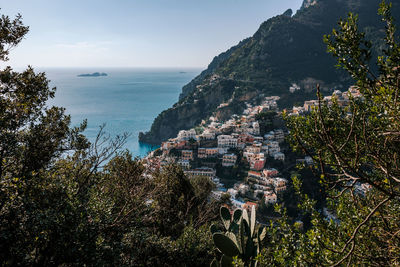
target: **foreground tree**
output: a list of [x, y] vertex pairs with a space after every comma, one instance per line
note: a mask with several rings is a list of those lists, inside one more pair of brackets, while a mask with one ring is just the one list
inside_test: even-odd
[[[64, 242], [69, 233], [60, 235], [60, 244], [57, 248], [49, 246], [48, 240], [52, 237], [63, 231], [62, 221], [69, 220], [74, 221], [73, 216], [63, 216], [72, 211], [69, 200], [60, 187], [51, 186], [53, 178], [42, 170], [54, 167], [54, 159], [66, 151], [70, 150], [87, 148], [88, 144], [80, 134], [84, 127], [73, 129], [68, 128], [70, 118], [64, 114], [64, 109], [55, 107], [48, 108], [44, 105], [48, 98], [54, 96], [54, 88], [49, 88], [48, 81], [43, 73], [35, 73], [31, 67], [19, 74], [8, 67], [0, 72], [0, 176], [0, 232], [0, 254], [2, 261], [10, 265], [25, 262], [44, 264], [49, 260], [42, 257], [45, 253], [55, 249], [63, 250]], [[29, 29], [22, 24], [20, 15], [13, 20], [3, 15], [0, 20], [0, 59], [4, 61], [8, 60], [8, 52], [19, 43]], [[54, 214], [53, 209], [63, 211], [58, 214]], [[49, 253], [51, 258], [55, 253]]]
[[[310, 214], [312, 219], [312, 227], [305, 232], [281, 220], [279, 232], [276, 227], [270, 227], [270, 247], [262, 254], [261, 259], [263, 263], [280, 265], [289, 263], [294, 264], [327, 265], [359, 265], [396, 266], [400, 264], [400, 106], [400, 46], [393, 19], [390, 13], [390, 5], [383, 1], [378, 11], [386, 25], [385, 46], [377, 61], [377, 74], [368, 62], [371, 58], [371, 42], [364, 39], [365, 34], [358, 32], [357, 17], [351, 13], [347, 19], [339, 22], [339, 30], [333, 30], [332, 34], [325, 37], [328, 49], [338, 60], [338, 65], [348, 71], [355, 80], [361, 97], [349, 94], [349, 104], [343, 107], [334, 96], [331, 104], [326, 103], [318, 89], [318, 104], [308, 116], [286, 116], [291, 133], [291, 141], [294, 148], [311, 156], [316, 164], [315, 171], [320, 173], [320, 182], [325, 186], [328, 196], [328, 206], [324, 213], [314, 208], [315, 203], [305, 195], [301, 195], [304, 210]], [[295, 179], [298, 189], [300, 183]]]
[[[55, 88], [49, 88], [49, 82], [44, 73], [35, 73], [31, 67], [21, 73], [16, 72], [8, 67], [0, 71], [0, 246], [0, 261], [6, 265], [57, 265], [65, 263], [92, 263], [99, 259], [96, 244], [99, 233], [98, 226], [91, 221], [91, 190], [99, 178], [98, 169], [124, 142], [124, 136], [111, 141], [110, 145], [104, 148], [100, 144], [102, 137], [101, 133], [93, 145], [81, 134], [86, 126], [85, 122], [78, 127], [70, 128], [70, 117], [64, 113], [64, 108], [46, 106], [46, 102], [50, 97], [54, 97]], [[6, 60], [10, 49], [18, 44], [29, 29], [22, 24], [20, 15], [13, 21], [2, 15], [0, 22], [0, 51], [1, 59]]]
[[[70, 127], [70, 117], [64, 113], [64, 108], [46, 106], [46, 101], [54, 96], [55, 88], [50, 88], [45, 73], [37, 73], [30, 67], [19, 74], [8, 67], [0, 71], [0, 265], [5, 266], [69, 266], [73, 265], [100, 266], [177, 266], [194, 266], [207, 264], [212, 260], [211, 236], [207, 228], [208, 222], [216, 216], [215, 203], [208, 202], [208, 196], [213, 187], [210, 181], [203, 179], [188, 179], [178, 167], [170, 166], [161, 171], [150, 173], [140, 161], [134, 158], [127, 152], [118, 152], [125, 142], [127, 135], [111, 138], [104, 134], [102, 126], [96, 139], [91, 144], [82, 133], [86, 127], [86, 121], [77, 127]], [[13, 20], [3, 15], [0, 19], [0, 61], [6, 61], [10, 50], [20, 42], [29, 29], [22, 24], [20, 15]]]

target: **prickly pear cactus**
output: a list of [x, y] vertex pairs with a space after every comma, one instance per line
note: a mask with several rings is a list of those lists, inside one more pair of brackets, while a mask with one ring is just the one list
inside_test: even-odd
[[216, 225], [213, 225], [209, 228], [213, 235], [213, 241], [218, 250], [222, 255], [219, 259], [215, 258], [210, 266], [217, 267], [233, 266], [234, 258], [243, 262], [245, 266], [251, 266], [249, 267], [257, 266], [257, 262], [255, 259], [260, 250], [261, 242], [266, 238], [266, 229], [257, 224], [255, 208], [253, 205], [250, 217], [246, 209], [236, 209], [231, 216], [231, 214], [228, 208], [222, 206], [220, 209], [220, 216], [224, 227], [224, 231], [220, 231]]

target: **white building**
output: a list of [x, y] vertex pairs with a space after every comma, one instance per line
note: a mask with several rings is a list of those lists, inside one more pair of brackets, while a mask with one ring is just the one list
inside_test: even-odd
[[223, 167], [230, 167], [235, 165], [237, 160], [237, 156], [236, 155], [232, 153], [233, 154], [227, 154], [223, 155], [222, 164]]
[[254, 136], [254, 142], [257, 142], [262, 143], [264, 141], [263, 137], [259, 136]]
[[274, 130], [274, 139], [279, 142], [279, 143], [284, 141], [285, 136], [283, 130], [281, 129], [276, 129], [278, 130]]
[[210, 196], [214, 199], [219, 200], [220, 200], [223, 193], [224, 193], [223, 191], [215, 190], [213, 191], [212, 191]]
[[250, 189], [249, 185], [243, 183], [239, 185], [238, 190], [242, 195], [245, 195]]
[[285, 154], [281, 152], [277, 152], [273, 154], [273, 156], [275, 160], [279, 160], [284, 161], [285, 159]]
[[233, 207], [238, 208], [240, 208], [241, 209], [245, 203], [241, 201], [234, 199], [231, 198], [231, 200]]
[[179, 141], [183, 141], [192, 139], [196, 139], [196, 131], [193, 129], [189, 129], [191, 130], [183, 130], [179, 131], [177, 138]]
[[264, 139], [267, 140], [271, 141], [275, 139], [274, 132], [270, 133], [272, 132], [269, 133], [264, 135]]
[[175, 147], [176, 143], [175, 141], [169, 140], [167, 141], [162, 143], [161, 148], [161, 149], [165, 151], [166, 150], [170, 150], [170, 149]]
[[218, 153], [221, 155], [223, 155], [227, 153], [228, 151], [228, 147], [218, 147]]
[[259, 124], [256, 120], [256, 122], [253, 122], [251, 126], [253, 127], [248, 127], [246, 132], [250, 134], [257, 135], [261, 134], [260, 133], [260, 129]]
[[215, 139], [215, 132], [214, 130], [206, 129], [200, 136], [201, 139], [206, 140], [211, 140]]
[[216, 138], [218, 139], [218, 147], [225, 148], [235, 148], [237, 147], [238, 139], [233, 137], [229, 135], [220, 135]]
[[278, 193], [282, 192], [286, 190], [287, 181], [286, 179], [277, 177], [278, 178], [274, 178], [274, 183], [275, 191]]
[[229, 188], [227, 191], [227, 193], [229, 193], [230, 194], [232, 198], [236, 198], [237, 194], [238, 194], [238, 190], [237, 190], [233, 188]]
[[300, 90], [300, 86], [295, 83], [293, 83], [289, 88], [290, 93], [294, 93], [296, 91]]
[[263, 191], [270, 190], [271, 188], [271, 187], [266, 185], [258, 184], [253, 184], [253, 187], [256, 189], [265, 190]]
[[271, 148], [274, 148], [279, 147], [279, 142], [277, 141], [269, 141], [267, 145]]
[[303, 114], [305, 111], [304, 107], [297, 107], [293, 106], [292, 111], [293, 114]]
[[219, 149], [217, 148], [198, 148], [198, 158], [204, 158], [215, 157], [219, 153]]
[[195, 169], [185, 171], [185, 174], [192, 176], [204, 176], [212, 178], [215, 177], [216, 173], [215, 169], [210, 168], [206, 167], [203, 167]]
[[262, 144], [257, 143], [253, 143], [251, 146], [247, 146], [245, 149], [245, 152], [252, 153], [260, 153], [262, 148]]
[[268, 152], [269, 155], [273, 157], [274, 157], [275, 154], [280, 152], [280, 147], [269, 147]]
[[178, 160], [177, 164], [179, 165], [184, 169], [190, 169], [190, 161], [188, 160]]
[[277, 202], [277, 195], [272, 191], [266, 191], [264, 192], [265, 204], [269, 205], [267, 204], [273, 204]]

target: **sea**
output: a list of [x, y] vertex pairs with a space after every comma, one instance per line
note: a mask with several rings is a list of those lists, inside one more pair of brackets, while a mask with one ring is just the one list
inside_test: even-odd
[[[138, 142], [138, 134], [149, 130], [153, 121], [159, 113], [168, 108], [178, 101], [179, 95], [183, 86], [189, 82], [200, 73], [201, 69], [187, 68], [178, 69], [174, 68], [114, 68], [110, 69], [104, 68], [46, 68], [37, 70], [46, 72], [46, 75], [50, 81], [50, 85], [57, 88], [55, 98], [49, 100], [48, 105], [66, 107], [66, 113], [71, 115], [72, 126], [77, 126], [86, 118], [89, 125], [84, 133], [90, 141], [94, 141], [99, 131], [101, 125], [105, 125], [104, 132], [112, 137], [126, 133], [130, 134], [123, 149], [131, 152], [134, 157], [142, 157], [158, 147], [153, 145]], [[78, 77], [79, 74], [93, 73], [96, 72], [105, 72], [108, 76], [90, 77]]]

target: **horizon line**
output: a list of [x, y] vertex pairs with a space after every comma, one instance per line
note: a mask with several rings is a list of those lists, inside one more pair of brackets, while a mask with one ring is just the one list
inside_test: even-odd
[[21, 66], [14, 66], [5, 64], [2, 66], [3, 64], [0, 64], [0, 68], [3, 68], [10, 67], [14, 69], [25, 69], [29, 67], [30, 66], [35, 69], [36, 68], [65, 68], [65, 69], [69, 68], [73, 69], [82, 68], [106, 69], [107, 68], [111, 69], [116, 68], [128, 68], [135, 69], [133, 68], [150, 69], [157, 69], [155, 68], [162, 69], [205, 69], [209, 66], [35, 66], [31, 65]]

